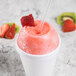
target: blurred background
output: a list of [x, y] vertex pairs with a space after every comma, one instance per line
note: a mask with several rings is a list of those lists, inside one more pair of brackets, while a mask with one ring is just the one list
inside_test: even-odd
[[[49, 10], [48, 11], [46, 18], [46, 20], [50, 22], [54, 27], [55, 25], [55, 27], [61, 38], [62, 46], [61, 44], [61, 49], [59, 55], [57, 59], [55, 70], [55, 76], [76, 76], [76, 31], [74, 32], [64, 34], [61, 30], [61, 28], [56, 22], [56, 20], [57, 16], [64, 12], [75, 12], [76, 14], [76, 0], [52, 0], [51, 6]], [[0, 0], [0, 25], [4, 24], [2, 23], [14, 22], [20, 26], [21, 26], [20, 19], [23, 15], [26, 15], [32, 13], [35, 19], [41, 19], [42, 16], [47, 7], [49, 0]], [[6, 39], [4, 39], [0, 38], [0, 76], [25, 76], [23, 67], [19, 56], [16, 51], [15, 47], [17, 36], [12, 40]]]
[[[19, 23], [19, 17], [26, 14], [27, 12], [32, 11], [29, 13], [33, 13], [34, 17], [35, 17], [35, 19], [37, 14], [39, 19], [44, 12], [46, 8], [49, 1], [50, 0], [0, 0], [0, 24], [5, 23], [3, 22], [14, 21], [18, 21]], [[65, 0], [67, 1], [63, 0], [52, 0], [51, 6], [49, 12], [48, 10], [48, 15], [46, 16], [51, 18], [51, 20], [54, 16], [55, 17], [63, 12], [67, 12], [65, 11], [70, 12], [68, 11], [75, 12], [76, 11], [76, 7], [75, 9], [76, 5], [76, 0]]]

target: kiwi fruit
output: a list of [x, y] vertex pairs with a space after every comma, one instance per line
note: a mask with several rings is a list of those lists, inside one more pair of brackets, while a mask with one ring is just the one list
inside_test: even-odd
[[9, 24], [10, 28], [13, 24], [15, 24], [15, 33], [19, 33], [20, 27], [16, 24], [14, 23], [6, 23], [4, 24]]
[[57, 23], [61, 25], [63, 25], [63, 22], [68, 19], [73, 21], [75, 24], [75, 13], [73, 12], [65, 12], [63, 13], [57, 17]]

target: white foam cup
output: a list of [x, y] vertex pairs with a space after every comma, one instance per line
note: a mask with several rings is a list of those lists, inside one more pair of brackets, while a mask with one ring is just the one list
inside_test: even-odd
[[[45, 54], [45, 55], [32, 55], [32, 54], [29, 54], [23, 51], [16, 45], [16, 49], [17, 49], [17, 51], [19, 54], [22, 61], [23, 66], [25, 71], [26, 76], [53, 76], [53, 73], [54, 73], [54, 68], [55, 68], [55, 61], [56, 61], [57, 55], [60, 47], [60, 42], [58, 46], [55, 50], [53, 50], [51, 53], [48, 54]], [[60, 41], [61, 42], [61, 41]]]

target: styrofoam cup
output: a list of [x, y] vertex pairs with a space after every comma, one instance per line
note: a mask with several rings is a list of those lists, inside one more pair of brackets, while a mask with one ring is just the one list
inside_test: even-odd
[[53, 76], [54, 69], [55, 67], [54, 68], [56, 59], [60, 46], [60, 43], [59, 46], [52, 52], [48, 54], [42, 55], [35, 55], [29, 54], [23, 51], [16, 45], [17, 52], [18, 52], [21, 58], [22, 62], [25, 72], [26, 76]]

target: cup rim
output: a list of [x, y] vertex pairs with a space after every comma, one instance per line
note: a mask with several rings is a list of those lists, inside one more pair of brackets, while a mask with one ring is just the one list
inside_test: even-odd
[[[47, 54], [39, 55], [35, 55], [27, 53], [23, 51], [18, 47], [17, 42], [16, 43], [16, 49], [20, 54], [20, 52], [30, 57], [39, 57], [37, 58], [41, 57], [45, 57], [51, 55], [55, 52], [57, 51], [55, 50], [58, 50], [60, 47], [61, 43], [61, 39], [59, 35], [58, 34], [59, 40], [59, 44], [56, 49], [49, 53]], [[22, 51], [19, 51], [20, 50]]]

